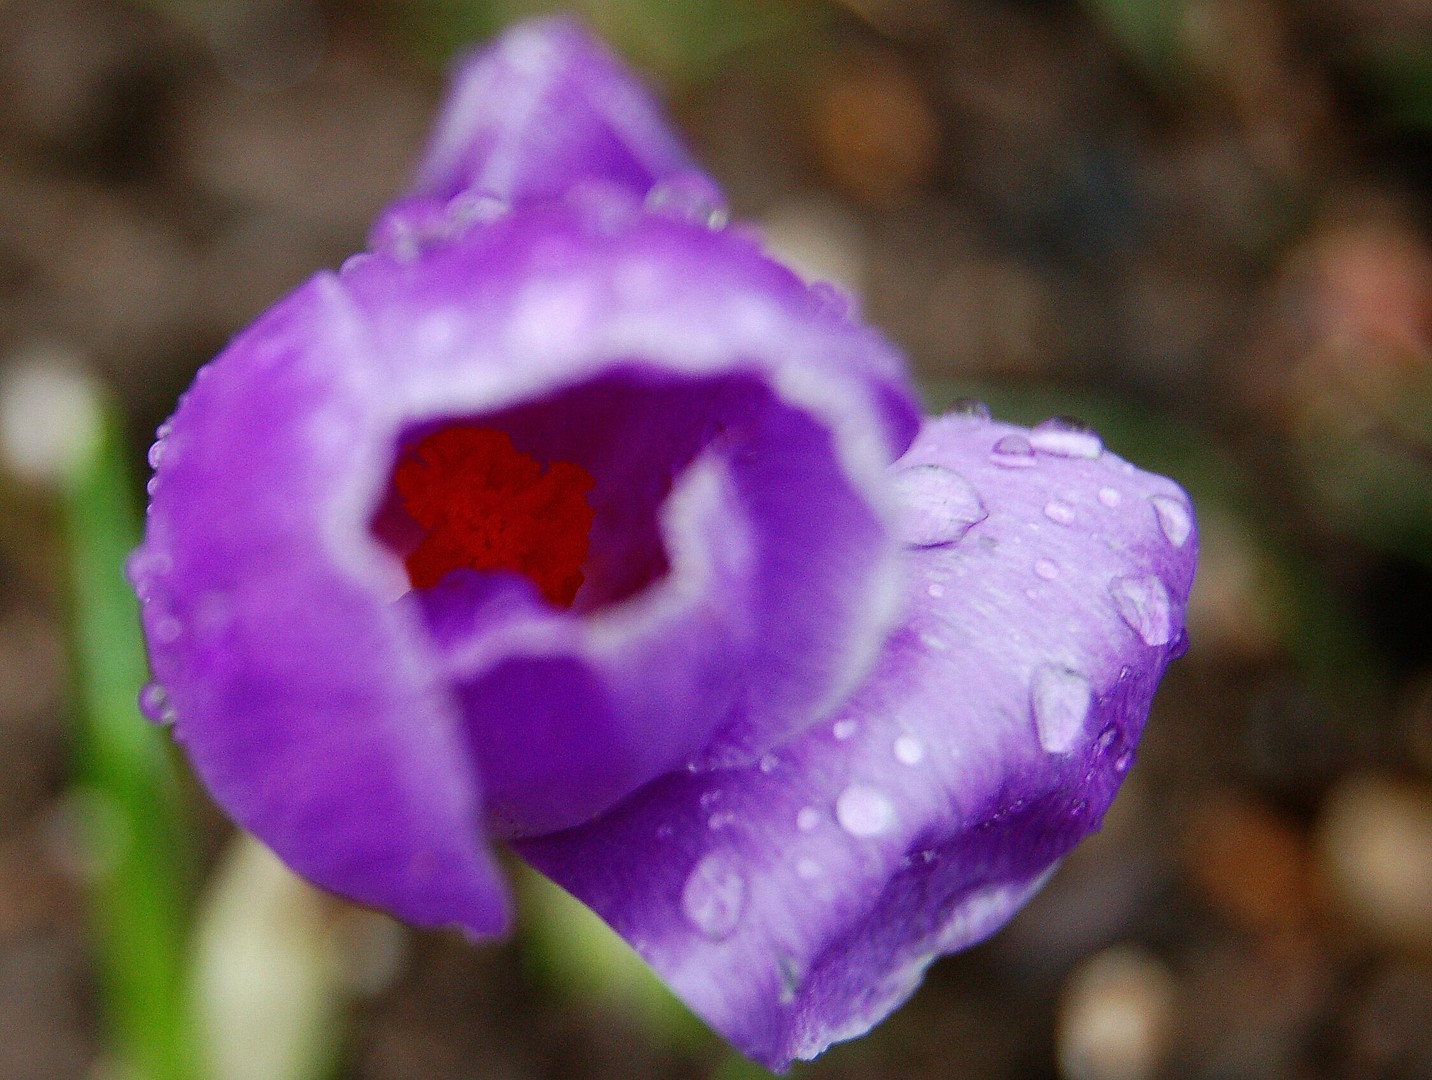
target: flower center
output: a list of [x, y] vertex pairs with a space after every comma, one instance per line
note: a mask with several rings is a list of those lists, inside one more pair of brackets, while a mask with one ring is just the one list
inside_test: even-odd
[[580, 568], [587, 557], [594, 512], [585, 496], [596, 484], [589, 471], [569, 461], [552, 461], [545, 470], [534, 457], [518, 451], [507, 433], [467, 422], [443, 427], [404, 449], [393, 471], [392, 486], [404, 511], [423, 529], [423, 536], [403, 560], [414, 589], [433, 587], [445, 574], [457, 569], [515, 571], [532, 580], [548, 603], [569, 608], [585, 578]]

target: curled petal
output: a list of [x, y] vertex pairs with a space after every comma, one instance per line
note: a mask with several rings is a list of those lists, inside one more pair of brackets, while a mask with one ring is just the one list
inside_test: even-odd
[[467, 190], [495, 197], [515, 206], [562, 195], [578, 183], [595, 182], [621, 188], [642, 198], [663, 181], [720, 204], [720, 190], [699, 171], [642, 83], [574, 19], [559, 16], [524, 22], [461, 61], [455, 71], [442, 112], [418, 170], [413, 195], [444, 201]]
[[608, 920], [713, 1027], [754, 1058], [777, 1069], [867, 1030], [912, 993], [932, 958], [980, 941], [1010, 917], [1079, 838], [1098, 826], [1133, 756], [1157, 681], [1184, 641], [1182, 625], [1197, 549], [1188, 502], [1176, 486], [1105, 453], [1093, 434], [1056, 423], [1027, 431], [967, 416], [930, 422], [894, 472], [906, 502], [901, 528], [907, 544], [907, 612], [870, 678], [830, 720], [743, 768], [662, 777], [589, 826], [519, 844], [525, 857]]
[[[244, 333], [194, 383], [157, 448], [149, 528], [131, 572], [143, 602], [154, 670], [179, 716], [176, 731], [215, 797], [300, 872], [333, 890], [423, 924], [454, 922], [481, 933], [501, 925], [502, 904], [483, 845], [484, 830], [527, 836], [583, 822], [658, 775], [687, 765], [748, 760], [811, 722], [864, 677], [897, 613], [898, 569], [884, 469], [912, 437], [916, 416], [897, 356], [878, 336], [836, 311], [742, 237], [655, 213], [617, 193], [599, 207], [585, 198], [530, 207], [405, 258], [380, 251], [311, 281]], [[497, 430], [543, 467], [569, 462], [590, 477], [591, 541], [571, 609], [552, 606], [519, 574], [462, 571], [412, 593], [403, 569], [412, 530], [391, 483], [405, 449], [451, 423]]]

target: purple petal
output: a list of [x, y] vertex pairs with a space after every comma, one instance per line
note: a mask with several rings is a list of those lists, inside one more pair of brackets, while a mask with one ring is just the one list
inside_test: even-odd
[[1179, 649], [1197, 547], [1187, 500], [1173, 483], [1137, 470], [1071, 431], [1026, 431], [964, 415], [930, 423], [895, 470], [907, 499], [908, 612], [872, 676], [830, 720], [744, 768], [661, 778], [591, 825], [518, 845], [524, 856], [608, 920], [713, 1027], [752, 1057], [776, 1069], [867, 1030], [912, 993], [931, 959], [981, 940], [1010, 917], [1079, 838], [1098, 826], [1129, 765], [1159, 677]]
[[[420, 923], [456, 922], [478, 933], [501, 925], [501, 894], [484, 851], [482, 821], [503, 834], [531, 834], [583, 822], [652, 778], [695, 760], [745, 761], [805, 726], [864, 677], [897, 613], [899, 555], [889, 530], [885, 465], [908, 444], [916, 419], [898, 357], [875, 333], [841, 317], [742, 237], [641, 210], [620, 195], [600, 206], [583, 196], [517, 212], [405, 259], [379, 252], [310, 282], [237, 339], [194, 383], [158, 449], [148, 534], [134, 564], [155, 671], [178, 715], [177, 733], [216, 798], [300, 872], [328, 888]], [[570, 612], [543, 606], [522, 583], [456, 580], [420, 601], [408, 596], [402, 563], [376, 533], [398, 448], [424, 431], [457, 420], [500, 428], [539, 459], [574, 461], [593, 474], [596, 517], [584, 586]]]
[[[415, 193], [444, 200], [467, 190], [499, 197], [514, 206], [563, 194], [580, 181], [602, 181], [643, 197], [662, 180], [698, 184], [702, 177], [643, 85], [598, 41], [572, 18], [555, 17], [522, 23], [459, 64], [435, 130], [418, 171]], [[719, 201], [719, 191], [706, 180], [706, 196]]]

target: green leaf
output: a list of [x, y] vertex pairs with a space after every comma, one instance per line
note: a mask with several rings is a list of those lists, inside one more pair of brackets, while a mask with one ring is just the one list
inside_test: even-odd
[[140, 716], [136, 699], [148, 676], [137, 601], [123, 574], [124, 561], [139, 539], [139, 518], [117, 424], [106, 402], [96, 400], [96, 434], [62, 476], [61, 488], [71, 606], [71, 642], [75, 680], [76, 807], [88, 849], [106, 1016], [110, 1036], [125, 1074], [148, 1080], [195, 1080], [192, 1028], [184, 971], [187, 948], [185, 925], [189, 881], [185, 823], [168, 736]]

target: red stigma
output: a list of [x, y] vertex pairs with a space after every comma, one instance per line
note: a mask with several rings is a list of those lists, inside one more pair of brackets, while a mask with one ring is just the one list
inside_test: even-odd
[[517, 571], [532, 580], [549, 603], [569, 608], [584, 578], [580, 568], [587, 555], [594, 512], [584, 496], [594, 487], [594, 479], [585, 469], [571, 462], [555, 461], [544, 471], [535, 458], [517, 450], [507, 433], [471, 424], [455, 424], [431, 433], [404, 451], [393, 473], [393, 486], [406, 513], [426, 531], [421, 541], [404, 561], [413, 588], [429, 588], [455, 569]]

